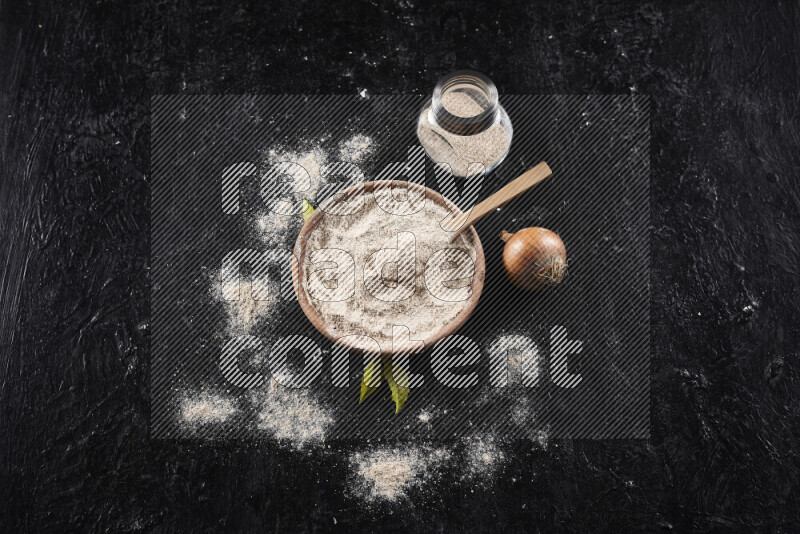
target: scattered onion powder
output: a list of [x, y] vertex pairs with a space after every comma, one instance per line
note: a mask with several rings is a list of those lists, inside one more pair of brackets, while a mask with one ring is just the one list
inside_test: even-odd
[[440, 472], [451, 458], [451, 452], [443, 448], [432, 448], [424, 446], [404, 446], [402, 447], [382, 447], [352, 454], [350, 458], [350, 463], [355, 476], [349, 488], [351, 494], [367, 502], [395, 502], [407, 498], [411, 489], [421, 490], [429, 483], [437, 478]]
[[199, 393], [189, 394], [183, 398], [180, 404], [180, 417], [184, 426], [189, 426], [195, 428], [205, 425], [221, 424], [227, 421], [236, 414], [238, 410], [233, 399], [209, 392], [197, 392]]

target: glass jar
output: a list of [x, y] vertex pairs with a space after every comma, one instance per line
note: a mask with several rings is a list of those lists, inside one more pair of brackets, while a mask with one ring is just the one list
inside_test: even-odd
[[432, 97], [423, 108], [420, 114], [417, 127], [417, 134], [421, 144], [430, 158], [457, 177], [475, 176], [489, 172], [499, 165], [508, 154], [513, 134], [511, 122], [504, 108], [500, 105], [496, 86], [488, 77], [476, 71], [460, 70], [449, 74], [439, 80], [434, 89]]

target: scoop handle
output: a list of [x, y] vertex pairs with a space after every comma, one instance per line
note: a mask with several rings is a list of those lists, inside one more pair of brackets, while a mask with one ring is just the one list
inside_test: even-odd
[[541, 162], [518, 177], [489, 197], [475, 206], [470, 210], [466, 219], [452, 235], [451, 240], [455, 239], [461, 232], [488, 214], [537, 185], [552, 175], [552, 172], [546, 162]]

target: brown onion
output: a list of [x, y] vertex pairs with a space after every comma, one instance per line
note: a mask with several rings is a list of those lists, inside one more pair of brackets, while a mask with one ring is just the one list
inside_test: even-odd
[[550, 230], [538, 227], [522, 229], [514, 234], [503, 231], [499, 237], [506, 242], [503, 253], [503, 262], [506, 274], [514, 285], [525, 290], [531, 290], [560, 283], [567, 274], [567, 256], [564, 244], [558, 235]]

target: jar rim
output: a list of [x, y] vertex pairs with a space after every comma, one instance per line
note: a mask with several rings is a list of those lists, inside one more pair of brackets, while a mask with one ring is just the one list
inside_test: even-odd
[[[444, 129], [458, 135], [473, 135], [484, 131], [494, 123], [498, 114], [499, 98], [496, 86], [487, 76], [479, 72], [467, 69], [452, 72], [440, 78], [434, 88], [431, 104], [434, 120]], [[442, 103], [442, 97], [452, 86], [462, 84], [475, 86], [485, 94], [489, 103], [488, 107], [480, 113], [471, 117], [460, 117], [449, 112]]]

